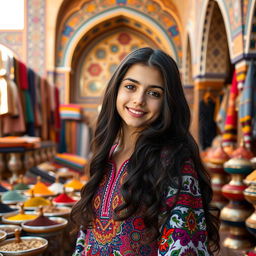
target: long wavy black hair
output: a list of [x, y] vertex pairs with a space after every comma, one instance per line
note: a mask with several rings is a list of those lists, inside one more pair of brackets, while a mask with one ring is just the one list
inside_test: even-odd
[[[160, 115], [148, 128], [141, 131], [136, 143], [134, 151], [129, 161], [127, 169], [128, 174], [126, 179], [122, 186], [121, 193], [125, 202], [115, 209], [115, 219], [121, 221], [126, 219], [139, 211], [144, 219], [145, 227], [152, 233], [152, 239], [157, 239], [160, 235], [159, 231], [161, 226], [165, 222], [172, 207], [162, 216], [162, 209], [166, 209], [165, 200], [164, 200], [168, 186], [176, 186], [180, 192], [182, 181], [182, 177], [181, 170], [185, 160], [190, 159], [193, 161], [198, 177], [205, 215], [208, 235], [209, 248], [211, 252], [218, 251], [219, 247], [218, 218], [212, 213], [210, 204], [212, 197], [212, 191], [210, 183], [210, 179], [200, 159], [198, 146], [189, 132], [190, 120], [190, 111], [183, 91], [178, 68], [174, 60], [168, 55], [162, 51], [153, 49], [147, 47], [138, 49], [129, 54], [121, 63], [114, 73], [107, 86], [104, 97], [101, 111], [98, 118], [93, 143], [93, 154], [90, 166], [90, 171], [91, 179], [81, 191], [81, 199], [73, 208], [71, 214], [71, 220], [79, 227], [83, 226], [84, 229], [91, 228], [94, 217], [92, 202], [94, 196], [103, 177], [106, 164], [109, 154], [111, 148], [120, 134], [122, 121], [116, 109], [116, 100], [119, 87], [128, 69], [133, 65], [138, 63], [149, 66], [158, 68], [163, 77], [165, 90], [162, 108]], [[163, 165], [161, 157], [164, 148], [169, 148], [168, 165]]]

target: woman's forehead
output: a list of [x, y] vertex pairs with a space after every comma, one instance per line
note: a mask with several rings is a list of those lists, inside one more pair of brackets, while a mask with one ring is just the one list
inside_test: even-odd
[[123, 78], [123, 82], [125, 80], [134, 80], [141, 84], [155, 85], [164, 86], [164, 82], [163, 77], [161, 72], [157, 67], [153, 66], [149, 66], [144, 64], [139, 63], [131, 66], [127, 71]]

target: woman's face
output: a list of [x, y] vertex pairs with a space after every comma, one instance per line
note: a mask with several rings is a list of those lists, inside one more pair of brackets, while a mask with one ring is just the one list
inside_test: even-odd
[[164, 85], [163, 78], [161, 72], [157, 68], [148, 66], [141, 64], [135, 64], [130, 67], [122, 80], [118, 91], [116, 103], [116, 107], [119, 114], [122, 119], [122, 124], [124, 129], [127, 128], [135, 130], [139, 130], [143, 129], [149, 125], [159, 117], [162, 107], [164, 95]]

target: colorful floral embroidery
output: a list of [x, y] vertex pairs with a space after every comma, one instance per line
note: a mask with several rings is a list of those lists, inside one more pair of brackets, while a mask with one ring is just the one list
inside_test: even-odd
[[174, 231], [174, 229], [167, 229], [165, 226], [163, 230], [163, 231], [159, 245], [159, 250], [161, 251], [165, 251], [167, 250], [169, 246], [172, 241], [171, 235]]
[[195, 250], [191, 248], [186, 248], [188, 249], [185, 249], [183, 253], [182, 252], [181, 256], [198, 256]]
[[136, 217], [133, 221], [134, 228], [138, 230], [144, 230], [145, 229], [145, 225], [143, 219], [144, 218], [139, 217], [137, 219]]
[[[158, 242], [153, 242], [147, 246], [143, 242], [147, 237], [144, 221], [140, 216], [131, 217], [122, 222], [115, 222], [113, 219], [113, 210], [123, 201], [120, 193], [120, 189], [124, 179], [127, 174], [125, 163], [117, 174], [113, 164], [111, 164], [94, 198], [100, 197], [101, 202], [105, 202], [98, 207], [98, 200], [93, 201], [96, 218], [94, 222], [93, 229], [88, 229], [85, 235], [82, 230], [77, 241], [76, 250], [72, 256], [100, 256], [104, 255], [117, 256], [193, 256], [209, 256], [207, 248], [207, 237], [206, 226], [200, 191], [196, 174], [191, 161], [187, 161], [182, 169], [183, 173], [183, 182], [180, 195], [176, 204], [172, 209], [170, 213], [170, 217], [161, 230], [162, 234]], [[166, 199], [167, 205], [172, 206], [177, 192], [176, 188], [169, 187]]]
[[197, 223], [196, 220], [195, 215], [191, 210], [188, 214], [188, 216], [186, 218], [186, 222], [185, 227], [187, 227], [189, 232], [191, 233], [195, 231], [197, 227]]

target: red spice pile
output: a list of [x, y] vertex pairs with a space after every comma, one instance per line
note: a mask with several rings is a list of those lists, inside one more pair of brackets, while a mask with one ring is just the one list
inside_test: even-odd
[[77, 201], [75, 200], [70, 197], [65, 193], [63, 193], [61, 194], [54, 199], [53, 201], [57, 203], [73, 203]]

